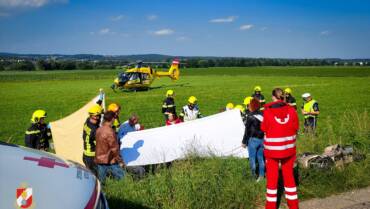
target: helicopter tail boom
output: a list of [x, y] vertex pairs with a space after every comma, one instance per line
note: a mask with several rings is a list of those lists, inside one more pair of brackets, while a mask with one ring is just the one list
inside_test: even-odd
[[171, 78], [173, 80], [178, 80], [179, 78], [180, 73], [179, 68], [179, 64], [180, 64], [179, 60], [175, 59], [176, 60], [173, 60], [170, 68], [168, 72], [158, 72], [157, 70], [156, 74], [158, 77], [162, 77], [166, 76]]

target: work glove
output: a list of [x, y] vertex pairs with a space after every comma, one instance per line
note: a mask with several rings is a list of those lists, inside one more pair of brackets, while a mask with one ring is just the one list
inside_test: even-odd
[[104, 92], [102, 88], [100, 88], [99, 91], [100, 92], [99, 96], [99, 100], [103, 101], [105, 93]]

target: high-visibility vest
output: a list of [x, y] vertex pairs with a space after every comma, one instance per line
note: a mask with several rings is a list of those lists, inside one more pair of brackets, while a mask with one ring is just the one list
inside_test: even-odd
[[[317, 104], [316, 100], [311, 99], [313, 100], [310, 101], [305, 103], [303, 108], [305, 112], [314, 112], [314, 111], [313, 107], [316, 102]], [[311, 114], [307, 114], [303, 117], [306, 118], [312, 117], [315, 118], [318, 116], [316, 115]]]

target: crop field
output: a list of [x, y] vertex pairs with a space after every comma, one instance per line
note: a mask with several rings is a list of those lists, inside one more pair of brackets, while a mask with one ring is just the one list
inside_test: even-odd
[[[177, 109], [186, 104], [187, 98], [192, 95], [197, 97], [201, 112], [206, 116], [217, 113], [229, 102], [241, 104], [244, 98], [251, 94], [255, 85], [260, 85], [267, 101], [271, 101], [271, 90], [275, 87], [291, 87], [299, 108], [302, 104], [301, 93], [310, 92], [320, 105], [320, 117], [318, 123], [317, 137], [299, 136], [297, 148], [300, 153], [307, 152], [322, 153], [326, 146], [336, 143], [352, 145], [366, 156], [365, 160], [353, 163], [342, 169], [320, 170], [299, 169], [299, 198], [304, 199], [324, 196], [370, 185], [370, 119], [369, 115], [370, 105], [370, 68], [366, 67], [255, 67], [251, 68], [228, 68], [182, 69], [179, 81], [173, 82], [166, 78], [159, 79], [154, 82], [151, 90], [142, 92], [113, 92], [109, 87], [118, 71], [112, 70], [33, 72], [0, 72], [0, 117], [2, 121], [0, 128], [0, 140], [22, 145], [24, 144], [24, 132], [28, 126], [33, 111], [41, 108], [47, 110], [49, 122], [64, 117], [78, 109], [99, 93], [98, 89], [103, 88], [106, 93], [107, 103], [116, 102], [122, 104], [121, 121], [125, 120], [131, 113], [137, 113], [146, 129], [165, 125], [160, 109], [167, 89], [174, 89]], [[229, 158], [223, 159], [218, 158], [200, 159], [194, 155], [187, 159], [176, 162], [169, 168], [158, 168], [157, 171], [138, 181], [128, 176], [120, 182], [109, 180], [104, 188], [111, 208], [255, 208], [264, 203], [265, 182], [257, 183], [253, 181], [249, 172], [248, 161], [244, 159]]]

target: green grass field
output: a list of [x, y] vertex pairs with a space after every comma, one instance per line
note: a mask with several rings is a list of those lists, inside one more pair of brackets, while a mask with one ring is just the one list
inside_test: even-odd
[[[245, 96], [251, 95], [254, 85], [261, 85], [267, 101], [271, 101], [270, 92], [275, 87], [291, 87], [300, 107], [302, 103], [299, 95], [309, 91], [320, 104], [320, 118], [318, 124], [318, 136], [314, 138], [302, 136], [298, 139], [298, 152], [322, 152], [324, 147], [332, 143], [353, 144], [368, 157], [364, 161], [353, 163], [341, 170], [336, 169], [325, 171], [300, 169], [299, 195], [301, 199], [327, 196], [327, 195], [370, 185], [370, 162], [369, 158], [370, 142], [369, 119], [370, 97], [370, 68], [362, 67], [259, 67], [255, 68], [228, 68], [186, 69], [182, 70], [180, 80], [175, 83], [164, 77], [154, 82], [152, 91], [115, 93], [109, 88], [118, 70], [34, 72], [0, 72], [0, 115], [3, 121], [0, 131], [0, 140], [23, 145], [24, 132], [29, 124], [32, 111], [41, 108], [48, 112], [48, 120], [52, 121], [64, 117], [78, 109], [97, 94], [99, 88], [105, 88], [107, 103], [117, 102], [122, 105], [121, 121], [127, 118], [130, 113], [137, 113], [146, 129], [164, 125], [161, 106], [166, 90], [171, 89], [175, 90], [178, 109], [185, 104], [190, 95], [196, 95], [203, 115], [215, 114], [229, 102], [241, 104]], [[224, 159], [215, 158], [205, 159], [191, 158], [174, 163], [171, 169], [161, 169], [140, 181], [134, 181], [130, 176], [119, 182], [109, 181], [105, 188], [111, 208], [253, 208], [264, 203], [264, 183], [257, 184], [251, 180], [247, 160], [230, 158]]]

